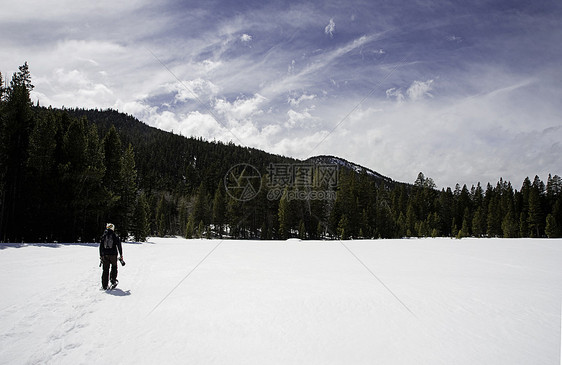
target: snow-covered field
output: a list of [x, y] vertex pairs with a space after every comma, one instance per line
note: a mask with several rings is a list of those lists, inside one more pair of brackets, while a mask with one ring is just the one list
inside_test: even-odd
[[84, 244], [64, 245], [0, 245], [0, 364], [503, 364], [560, 364], [562, 283], [562, 240], [502, 239], [426, 239], [329, 242], [184, 240], [153, 238], [149, 243], [124, 245], [126, 267], [119, 267], [119, 288], [110, 292], [100, 291], [100, 273], [97, 246]]

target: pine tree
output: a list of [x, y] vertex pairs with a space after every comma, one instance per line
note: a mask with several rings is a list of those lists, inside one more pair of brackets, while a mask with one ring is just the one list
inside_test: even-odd
[[57, 126], [52, 113], [41, 115], [37, 121], [31, 133], [29, 143], [29, 148], [27, 164], [27, 168], [32, 171], [34, 175], [39, 176], [41, 179], [47, 177], [53, 170], [55, 163], [55, 149], [57, 144], [55, 138], [57, 131]]
[[541, 204], [540, 200], [539, 189], [538, 187], [533, 186], [529, 193], [529, 213], [527, 219], [529, 229], [531, 233], [531, 237], [540, 237], [542, 228], [543, 216]]
[[444, 236], [450, 236], [452, 233], [453, 223], [454, 217], [452, 209], [454, 204], [454, 197], [453, 193], [450, 188], [446, 188], [448, 189], [442, 191], [438, 200], [439, 204], [439, 208], [438, 212], [439, 216], [439, 221], [441, 225], [440, 230]]
[[546, 225], [545, 232], [548, 238], [556, 238], [561, 236], [560, 229], [553, 214], [548, 214], [546, 220]]
[[[102, 216], [106, 209], [106, 195], [102, 185], [102, 180], [105, 173], [105, 167], [103, 157], [103, 148], [101, 147], [97, 130], [94, 126], [90, 127], [86, 118], [73, 118], [63, 115], [63, 126], [69, 123], [62, 139], [62, 144], [64, 155], [63, 160], [59, 161], [59, 170], [62, 174], [63, 188], [59, 195], [66, 198], [66, 206], [74, 208], [64, 210], [71, 214], [66, 218], [67, 228], [72, 228], [71, 235], [66, 239], [74, 239], [78, 237], [90, 240], [96, 238], [99, 234], [99, 228], [102, 223]], [[113, 222], [119, 229], [120, 222]]]
[[520, 193], [520, 200], [521, 198], [520, 206], [519, 225], [520, 237], [528, 237], [531, 233], [529, 230], [528, 220], [529, 206], [529, 202], [530, 192], [532, 188], [530, 179], [527, 176], [524, 180]]
[[0, 73], [0, 119], [1, 117], [1, 106], [2, 102], [4, 102], [5, 89], [4, 84], [3, 76], [1, 72]]
[[286, 188], [279, 202], [278, 214], [279, 228], [279, 234], [281, 239], [288, 239], [290, 236], [291, 225], [290, 208], [290, 203], [288, 200], [288, 191]]
[[509, 210], [502, 221], [502, 225], [503, 237], [508, 238], [514, 238], [518, 237], [519, 226], [516, 219], [515, 218], [515, 213], [511, 210]]
[[210, 219], [209, 218], [209, 207], [208, 198], [205, 185], [201, 183], [198, 188], [196, 194], [194, 198], [193, 208], [191, 214], [193, 217], [193, 222], [198, 222], [202, 221], [205, 227], [209, 223]]
[[522, 237], [528, 237], [529, 235], [529, 229], [528, 225], [527, 216], [525, 212], [521, 212], [519, 218], [519, 236]]
[[393, 217], [392, 211], [388, 202], [386, 193], [383, 189], [379, 189], [379, 193], [377, 194], [376, 217], [376, 224], [379, 237], [384, 238], [392, 238], [395, 232], [395, 223]]
[[34, 87], [31, 83], [31, 78], [26, 61], [13, 76], [9, 86], [5, 92], [2, 110], [3, 115], [0, 126], [0, 189], [0, 229], [3, 241], [21, 241], [25, 233], [25, 211], [29, 205], [21, 203], [26, 201], [25, 186], [25, 165], [27, 159], [29, 136], [34, 124], [31, 106], [30, 92]]
[[179, 229], [177, 233], [178, 234], [184, 236], [186, 235], [185, 229], [187, 226], [187, 222], [189, 218], [188, 199], [190, 198], [183, 197], [183, 196], [179, 198], [178, 207], [178, 221]]
[[222, 238], [224, 231], [224, 227], [226, 215], [226, 209], [224, 196], [222, 193], [223, 186], [220, 182], [217, 188], [216, 188], [214, 197], [213, 202], [213, 216], [212, 221], [215, 227], [216, 232], [219, 237]]
[[324, 239], [325, 237], [325, 228], [322, 222], [318, 222], [317, 228], [316, 232], [318, 240], [319, 239]]
[[551, 228], [555, 227], [559, 228], [558, 229], [559, 234], [562, 234], [562, 194], [559, 194], [551, 213], [554, 219], [554, 223], [555, 224], [551, 223]]
[[120, 210], [120, 198], [122, 163], [122, 146], [120, 138], [114, 126], [111, 127], [103, 139], [104, 163], [106, 169], [103, 181], [103, 185], [106, 191], [106, 215], [105, 220], [114, 223], [117, 229], [122, 230], [120, 226], [122, 214]]
[[51, 113], [40, 116], [30, 135], [28, 158], [26, 165], [29, 183], [28, 194], [29, 201], [33, 203], [34, 208], [31, 220], [37, 223], [28, 228], [32, 236], [28, 238], [40, 241], [47, 240], [52, 236], [51, 232], [51, 228], [56, 222], [52, 219], [56, 216], [53, 208], [56, 202], [55, 198], [56, 192], [56, 164], [55, 157], [57, 126], [53, 115]]
[[551, 212], [554, 208], [554, 206], [558, 197], [562, 191], [562, 179], [557, 175], [553, 176], [549, 175], [546, 187], [546, 193], [547, 205]]
[[119, 179], [119, 194], [120, 198], [118, 206], [119, 220], [119, 226], [116, 227], [121, 237], [128, 237], [130, 231], [132, 218], [135, 208], [137, 189], [137, 173], [133, 148], [130, 143], [121, 158], [121, 167]]
[[189, 239], [193, 238], [195, 233], [194, 230], [194, 225], [191, 215], [190, 218], [188, 220], [185, 231], [185, 236], [188, 240]]
[[115, 127], [112, 125], [108, 132], [105, 136], [103, 140], [104, 154], [106, 170], [106, 173], [104, 177], [104, 185], [108, 190], [118, 196], [119, 185], [120, 186], [122, 158], [122, 145], [120, 137]]
[[138, 195], [138, 197], [136, 201], [131, 228], [132, 233], [135, 241], [140, 242], [144, 242], [149, 234], [150, 232], [150, 228], [148, 216], [149, 214], [149, 206], [144, 192]]
[[419, 188], [423, 188], [425, 185], [426, 180], [425, 175], [421, 172], [419, 172], [416, 179], [414, 183], [414, 186]]
[[349, 219], [348, 219], [346, 214], [343, 214], [338, 225], [337, 234], [338, 232], [338, 238], [342, 240], [346, 240], [350, 237], [349, 232]]
[[458, 226], [455, 218], [453, 218], [452, 223], [452, 228], [451, 233], [452, 237], [457, 237], [459, 232]]
[[306, 239], [306, 230], [305, 225], [303, 220], [301, 219], [299, 223], [298, 235], [299, 239], [303, 240]]
[[205, 225], [202, 219], [199, 223], [196, 236], [198, 238], [203, 238], [205, 235]]
[[106, 200], [106, 191], [103, 186], [103, 180], [106, 170], [104, 162], [104, 151], [102, 143], [100, 139], [96, 125], [92, 124], [86, 128], [85, 168], [84, 173], [84, 188], [83, 192], [84, 198], [84, 204], [82, 208], [82, 213], [85, 217], [84, 222], [84, 232], [85, 236], [90, 238], [97, 237], [99, 233], [99, 228], [102, 223], [102, 218], [107, 208], [105, 204]]
[[417, 233], [417, 237], [427, 237], [428, 235], [428, 231], [427, 226], [425, 220], [421, 220], [417, 222], [416, 223], [415, 228]]
[[489, 237], [496, 237], [502, 235], [501, 228], [501, 210], [499, 202], [499, 199], [495, 193], [490, 201], [488, 206], [487, 223], [487, 233]]
[[402, 238], [406, 236], [406, 230], [407, 232], [406, 223], [406, 219], [403, 212], [400, 212], [400, 214], [397, 221], [397, 236], [400, 238]]
[[168, 231], [168, 227], [167, 220], [168, 222], [167, 211], [167, 206], [165, 198], [163, 194], [157, 204], [156, 213], [156, 223], [158, 236], [163, 237], [167, 235]]
[[472, 220], [472, 225], [473, 235], [476, 237], [482, 237], [482, 235], [486, 232], [485, 225], [485, 220], [483, 214], [483, 210], [481, 206], [479, 206], [476, 210]]
[[461, 230], [459, 231], [458, 235], [462, 237], [469, 237], [470, 235], [470, 222], [472, 221], [469, 208], [465, 206], [463, 217]]
[[406, 215], [405, 226], [406, 224], [406, 237], [411, 237], [415, 235], [417, 235], [417, 230], [415, 229], [415, 225], [417, 221], [417, 219], [415, 215], [413, 204], [410, 202], [408, 205]]
[[233, 198], [229, 195], [227, 199], [227, 219], [228, 233], [232, 238], [236, 238], [241, 237], [241, 233], [243, 229], [244, 220], [243, 205], [239, 200]]

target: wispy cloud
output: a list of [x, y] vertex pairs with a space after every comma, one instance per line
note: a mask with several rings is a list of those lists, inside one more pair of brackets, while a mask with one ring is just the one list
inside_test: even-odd
[[[265, 95], [274, 94], [274, 95], [283, 94], [300, 89], [313, 87], [318, 83], [318, 79], [310, 76], [323, 71], [327, 72], [331, 70], [327, 69], [332, 63], [341, 57], [363, 46], [376, 39], [376, 36], [370, 35], [363, 35], [339, 47], [329, 51], [319, 53], [310, 57], [306, 65], [298, 72], [294, 72], [294, 66], [291, 73], [285, 77], [276, 80], [262, 90]], [[330, 80], [330, 75], [322, 75], [324, 80]]]
[[[558, 169], [561, 133], [559, 104], [561, 92], [559, 60], [562, 56], [560, 6], [548, 3], [509, 4], [511, 10], [491, 4], [458, 3], [435, 6], [420, 6], [420, 2], [390, 3], [356, 1], [337, 3], [270, 2], [250, 7], [224, 1], [189, 4], [174, 2], [157, 3], [140, 0], [117, 4], [79, 0], [57, 0], [48, 4], [24, 0], [6, 4], [1, 10], [7, 15], [0, 25], [0, 57], [4, 74], [10, 75], [24, 60], [29, 62], [35, 87], [32, 96], [43, 105], [114, 108], [133, 114], [149, 124], [179, 133], [226, 141], [234, 139], [229, 129], [234, 130], [240, 143], [295, 157], [307, 157], [312, 147], [325, 138], [317, 153], [337, 154], [403, 181], [413, 181], [420, 170], [444, 186], [458, 182], [493, 181], [501, 175], [519, 182], [523, 175]], [[328, 132], [353, 110], [351, 114], [331, 136]], [[150, 54], [156, 54], [177, 79]], [[384, 77], [398, 64], [402, 65], [389, 78]]]
[[402, 88], [398, 88], [394, 87], [386, 90], [386, 97], [390, 99], [395, 99], [399, 103], [403, 102], [407, 99], [413, 101], [421, 100], [426, 97], [434, 97], [430, 92], [432, 89], [434, 80], [421, 81], [415, 80], [410, 85], [406, 90], [406, 95], [402, 92]]
[[288, 101], [289, 104], [294, 107], [299, 106], [302, 102], [314, 100], [317, 96], [313, 94], [308, 94], [304, 93], [298, 97], [289, 96]]
[[457, 36], [453, 35], [447, 36], [447, 40], [452, 42], [461, 43], [463, 41], [462, 37]]
[[325, 34], [330, 36], [330, 38], [333, 38], [335, 30], [336, 25], [333, 18], [332, 17], [329, 21], [328, 25], [325, 27], [324, 32]]

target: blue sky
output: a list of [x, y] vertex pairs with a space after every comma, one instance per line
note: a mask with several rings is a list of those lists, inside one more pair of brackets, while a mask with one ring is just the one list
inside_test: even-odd
[[35, 87], [32, 97], [43, 105], [95, 108], [113, 108], [134, 115], [146, 123], [179, 134], [228, 141], [302, 159], [319, 154], [332, 154], [359, 163], [399, 181], [413, 182], [420, 171], [434, 179], [439, 187], [492, 182], [504, 177], [518, 188], [525, 177], [537, 174], [545, 181], [548, 173], [561, 174], [562, 105], [562, 5], [561, 1], [325, 1], [307, 2], [285, 1], [130, 1], [123, 5], [110, 1], [59, 0], [48, 2], [21, 0], [4, 4], [0, 32], [0, 69], [7, 78], [25, 61], [29, 62]]

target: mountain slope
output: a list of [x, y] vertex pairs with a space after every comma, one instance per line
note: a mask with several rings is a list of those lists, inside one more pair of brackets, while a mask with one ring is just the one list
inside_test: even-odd
[[106, 133], [112, 125], [116, 127], [125, 146], [131, 143], [135, 150], [138, 172], [141, 177], [140, 186], [148, 190], [165, 190], [182, 189], [189, 193], [199, 186], [203, 181], [208, 191], [213, 191], [231, 167], [241, 163], [246, 163], [254, 166], [264, 174], [269, 163], [288, 163], [296, 161], [291, 158], [272, 154], [253, 148], [238, 146], [232, 143], [212, 142], [198, 138], [186, 137], [151, 127], [131, 116], [112, 110], [103, 111], [75, 109], [68, 112], [77, 117], [85, 117], [91, 122], [97, 125], [102, 135]]
[[311, 162], [315, 164], [333, 164], [345, 169], [349, 171], [352, 171], [358, 174], [362, 174], [363, 173], [369, 176], [379, 183], [382, 183], [387, 186], [392, 186], [396, 183], [394, 180], [366, 167], [362, 166], [339, 157], [327, 155], [321, 155], [308, 158], [305, 162]]
[[[190, 169], [190, 165], [195, 168], [197, 181], [190, 184], [197, 187], [202, 180], [206, 180], [209, 189], [213, 189], [217, 186], [210, 183], [219, 181], [231, 166], [241, 163], [247, 163], [256, 167], [263, 175], [267, 170], [267, 166], [271, 163], [290, 163], [301, 162], [317, 164], [330, 164], [335, 165], [358, 174], [365, 173], [379, 183], [383, 183], [388, 186], [393, 186], [395, 182], [391, 179], [371, 169], [335, 156], [316, 156], [303, 161], [273, 154], [257, 149], [239, 146], [232, 143], [212, 142], [194, 138], [181, 136], [149, 126], [133, 117], [114, 110], [92, 110], [74, 109], [68, 111], [76, 117], [85, 116], [89, 121], [95, 123], [102, 134], [106, 133], [113, 124], [117, 128], [125, 145], [132, 143], [137, 156], [137, 166], [140, 175], [146, 178], [140, 184], [150, 188], [159, 188], [168, 189], [176, 187], [177, 183], [186, 180], [186, 172]], [[154, 172], [158, 172], [160, 176], [156, 177]]]

